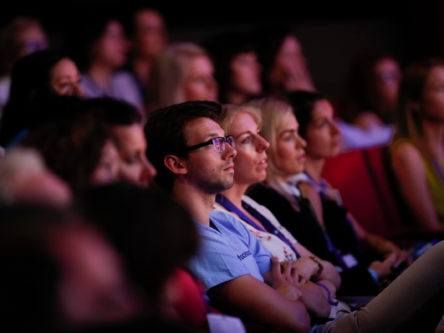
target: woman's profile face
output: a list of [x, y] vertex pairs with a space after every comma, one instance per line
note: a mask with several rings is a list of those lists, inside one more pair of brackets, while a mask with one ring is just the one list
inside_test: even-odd
[[230, 127], [227, 132], [228, 135], [233, 135], [235, 139], [237, 154], [234, 160], [235, 166], [234, 181], [239, 184], [250, 185], [265, 180], [267, 173], [267, 159], [266, 150], [269, 146], [269, 144], [259, 133], [260, 130], [256, 121], [251, 114], [244, 112], [239, 112], [233, 119]]
[[261, 68], [256, 55], [254, 52], [245, 52], [237, 55], [233, 58], [230, 65], [231, 73], [231, 85], [233, 89], [243, 94], [251, 96], [258, 95], [261, 93], [262, 89], [260, 78]]
[[94, 53], [96, 60], [106, 64], [114, 68], [118, 68], [122, 66], [126, 63], [127, 59], [127, 54], [129, 49], [129, 45], [124, 32], [123, 26], [117, 21], [112, 20], [107, 24], [105, 29], [103, 33], [100, 38], [96, 42], [94, 48], [95, 52]]
[[284, 39], [282, 44], [276, 55], [273, 66], [271, 70], [270, 77], [271, 83], [275, 86], [281, 86], [285, 91], [302, 90], [313, 90], [313, 86], [307, 67], [304, 55], [300, 44], [298, 40], [295, 36], [289, 35]]
[[183, 90], [185, 101], [200, 100], [216, 101], [218, 92], [217, 85], [214, 76], [214, 70], [213, 65], [209, 58], [203, 54], [190, 60], [189, 64], [184, 70]]
[[272, 154], [275, 166], [283, 177], [289, 177], [295, 174], [303, 171], [305, 163], [305, 149], [306, 143], [304, 139], [300, 137], [298, 130], [299, 129], [299, 125], [296, 119], [292, 113], [288, 113], [283, 116], [276, 131], [275, 146]]
[[341, 140], [340, 132], [335, 122], [333, 108], [329, 101], [325, 100], [319, 100], [314, 105], [311, 116], [311, 120], [307, 127], [306, 139], [307, 143], [307, 154], [310, 158], [319, 159], [329, 158], [339, 153], [341, 145], [340, 138]]

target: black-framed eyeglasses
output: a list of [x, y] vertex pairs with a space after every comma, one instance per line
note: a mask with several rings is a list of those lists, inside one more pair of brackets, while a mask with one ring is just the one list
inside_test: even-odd
[[235, 146], [235, 140], [233, 136], [231, 135], [227, 135], [229, 136], [221, 137], [215, 137], [210, 139], [210, 140], [197, 144], [187, 147], [186, 146], [186, 151], [188, 152], [193, 151], [198, 149], [209, 145], [213, 145], [218, 153], [223, 153], [225, 149], [227, 144], [234, 148]]

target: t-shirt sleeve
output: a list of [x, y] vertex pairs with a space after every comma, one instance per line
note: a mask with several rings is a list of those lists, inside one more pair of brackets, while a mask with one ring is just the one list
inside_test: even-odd
[[189, 265], [190, 270], [196, 275], [205, 286], [208, 289], [223, 283], [234, 279], [244, 275], [251, 275], [249, 270], [239, 259], [235, 252], [227, 242], [222, 239], [210, 238], [204, 240], [203, 247], [197, 256], [192, 259]]
[[261, 276], [270, 270], [271, 264], [271, 258], [272, 254], [263, 246], [259, 239], [252, 234], [243, 224], [234, 217], [229, 214], [225, 214], [232, 224], [236, 229], [238, 233], [248, 247], [259, 269]]

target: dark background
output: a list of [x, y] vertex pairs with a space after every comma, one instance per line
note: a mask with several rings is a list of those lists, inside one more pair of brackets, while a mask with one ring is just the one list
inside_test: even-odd
[[350, 62], [355, 55], [365, 49], [387, 51], [396, 55], [403, 64], [428, 56], [442, 55], [444, 48], [444, 24], [444, 1], [440, 0], [421, 1], [417, 0], [406, 1], [401, 4], [397, 1], [357, 0], [351, 4], [344, 1], [306, 1], [290, 0], [246, 1], [238, 0], [197, 2], [182, 0], [147, 1], [137, 0], [99, 0], [39, 1], [7, 0], [9, 5], [3, 4], [0, 19], [0, 24], [4, 24], [15, 15], [32, 15], [40, 18], [55, 43], [61, 40], [67, 31], [75, 31], [80, 25], [85, 24], [84, 17], [109, 12], [117, 13], [124, 18], [128, 18], [133, 9], [141, 5], [148, 5], [157, 9], [164, 15], [173, 40], [191, 40], [197, 42], [210, 38], [212, 34], [228, 29], [248, 30], [258, 26], [285, 24], [292, 27], [300, 39], [317, 87], [322, 91], [334, 97], [342, 93], [345, 79]]

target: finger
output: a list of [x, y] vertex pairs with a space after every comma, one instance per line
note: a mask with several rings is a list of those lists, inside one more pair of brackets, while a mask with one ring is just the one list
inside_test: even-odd
[[282, 272], [285, 277], [288, 281], [291, 281], [292, 277], [291, 274], [292, 268], [292, 264], [289, 262], [284, 262], [282, 265]]
[[281, 272], [281, 265], [278, 258], [274, 256], [271, 259], [271, 271], [273, 279], [273, 280], [281, 278], [282, 273]]

